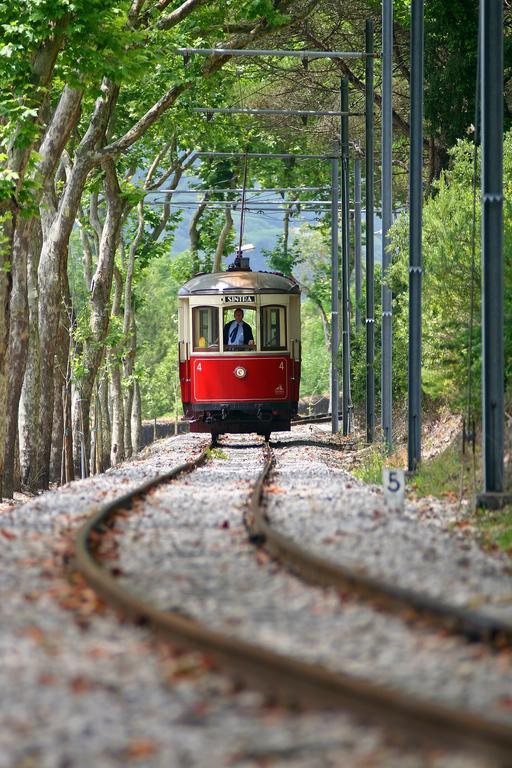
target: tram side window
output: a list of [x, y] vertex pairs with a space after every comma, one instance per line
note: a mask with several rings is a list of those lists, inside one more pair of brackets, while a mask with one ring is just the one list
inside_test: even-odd
[[273, 350], [287, 349], [286, 330], [286, 308], [283, 306], [264, 306], [261, 311], [262, 341], [262, 349]]
[[207, 352], [219, 352], [218, 308], [206, 306], [204, 307], [197, 307], [193, 308], [193, 347], [194, 351]]

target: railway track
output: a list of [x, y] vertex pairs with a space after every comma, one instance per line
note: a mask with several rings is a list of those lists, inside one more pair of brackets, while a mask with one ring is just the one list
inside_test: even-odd
[[[211, 446], [207, 446], [197, 458], [143, 484], [127, 494], [101, 507], [81, 530], [76, 542], [76, 561], [79, 569], [96, 590], [127, 617], [140, 624], [147, 624], [175, 644], [204, 652], [226, 671], [250, 685], [270, 693], [289, 705], [343, 708], [361, 717], [368, 718], [400, 734], [406, 733], [427, 744], [433, 739], [448, 746], [470, 746], [494, 757], [503, 766], [512, 765], [512, 729], [506, 724], [442, 705], [421, 700], [399, 691], [329, 669], [321, 665], [285, 655], [210, 628], [176, 610], [172, 612], [160, 609], [128, 591], [95, 557], [98, 540], [114, 522], [116, 514], [129, 508], [156, 488], [194, 470], [207, 461]], [[272, 470], [273, 456], [270, 446], [265, 444], [264, 466], [253, 488], [247, 520], [252, 540], [259, 546], [264, 545], [273, 555], [284, 561], [309, 581], [322, 584], [352, 586], [373, 600], [382, 600], [386, 608], [402, 608], [415, 599], [415, 609], [426, 615], [447, 620], [468, 634], [471, 619], [471, 635], [478, 631], [482, 639], [496, 639], [498, 633], [477, 615], [448, 617], [446, 605], [438, 612], [430, 600], [421, 608], [417, 596], [408, 591], [387, 589], [377, 598], [378, 584], [354, 575], [300, 549], [294, 543], [271, 528], [262, 507], [264, 488]]]
[[273, 450], [266, 444], [265, 468], [257, 482], [246, 519], [246, 525], [252, 541], [288, 567], [310, 584], [332, 587], [340, 591], [347, 590], [371, 602], [389, 612], [399, 613], [412, 610], [430, 622], [457, 632], [470, 641], [486, 643], [499, 648], [512, 644], [512, 624], [478, 611], [453, 605], [422, 593], [366, 575], [355, 569], [341, 565], [312, 553], [272, 527], [262, 503], [264, 484], [272, 469], [274, 462]]
[[[291, 423], [296, 426], [310, 424], [318, 424], [327, 423], [331, 421], [332, 417], [330, 414], [323, 414], [325, 415], [311, 416], [298, 416], [292, 419]], [[343, 414], [339, 413], [338, 415], [341, 419], [342, 415]]]

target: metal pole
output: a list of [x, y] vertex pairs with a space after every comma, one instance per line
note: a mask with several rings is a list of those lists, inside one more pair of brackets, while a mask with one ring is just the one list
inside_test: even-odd
[[356, 151], [354, 165], [354, 250], [355, 272], [355, 295], [356, 305], [355, 318], [356, 330], [361, 329], [361, 313], [360, 306], [362, 294], [361, 252], [361, 166], [360, 151], [358, 147]]
[[415, 471], [421, 460], [421, 339], [422, 311], [421, 303], [422, 285], [422, 201], [423, 139], [423, 63], [424, 25], [424, 0], [412, 0], [411, 41], [411, 119], [410, 168], [409, 193], [410, 210], [409, 259], [409, 344], [408, 367], [408, 465], [409, 471]]
[[504, 406], [503, 285], [504, 274], [503, 255], [503, 7], [502, 0], [481, 0], [480, 11], [482, 66], [481, 70], [482, 116], [482, 268], [483, 272], [482, 299], [483, 387], [483, 416], [484, 492], [489, 493], [503, 492], [504, 451]]
[[382, 15], [382, 114], [381, 122], [382, 166], [382, 275], [381, 297], [382, 309], [381, 340], [382, 348], [381, 381], [381, 410], [382, 438], [385, 447], [389, 452], [392, 448], [392, 291], [384, 284], [391, 260], [388, 249], [389, 245], [388, 233], [392, 223], [392, 57], [393, 35], [393, 0], [383, 0]]
[[339, 346], [338, 323], [339, 312], [338, 295], [339, 270], [338, 265], [339, 258], [338, 253], [338, 197], [339, 193], [338, 158], [339, 147], [336, 141], [333, 147], [332, 170], [332, 199], [331, 222], [331, 346], [331, 399], [332, 433], [336, 434], [339, 430], [338, 407], [339, 393], [338, 370], [338, 350]]
[[365, 32], [366, 44], [365, 101], [366, 121], [366, 262], [366, 412], [367, 440], [370, 444], [374, 440], [375, 420], [375, 385], [374, 368], [375, 346], [374, 291], [374, 159], [374, 72], [373, 45], [373, 21], [367, 18]]
[[348, 110], [348, 76], [341, 77], [340, 98], [341, 113], [345, 113], [341, 119], [341, 196], [342, 236], [342, 380], [343, 398], [342, 402], [343, 436], [350, 434], [350, 403], [351, 399], [350, 384], [350, 308], [349, 279], [350, 275], [349, 258], [350, 239], [349, 234], [349, 141]]

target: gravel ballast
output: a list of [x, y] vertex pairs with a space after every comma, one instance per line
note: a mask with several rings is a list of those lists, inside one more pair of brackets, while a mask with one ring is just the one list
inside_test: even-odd
[[[291, 713], [270, 705], [254, 691], [237, 691], [227, 677], [213, 672], [199, 655], [177, 653], [166, 644], [155, 642], [147, 630], [120, 623], [112, 611], [98, 607], [90, 590], [83, 586], [75, 590], [67, 575], [71, 537], [91, 508], [184, 461], [206, 444], [205, 437], [188, 435], [158, 442], [139, 459], [101, 476], [69, 485], [0, 514], [3, 550], [0, 562], [1, 629], [0, 768], [145, 765], [151, 766], [398, 766], [451, 768], [493, 765], [475, 756], [393, 745], [378, 729], [357, 724], [341, 713]], [[398, 620], [376, 615], [368, 607], [301, 584], [247, 545], [241, 523], [243, 507], [261, 455], [260, 441], [253, 437], [228, 436], [210, 465], [151, 495], [151, 509], [142, 515], [139, 508], [118, 523], [119, 565], [122, 580], [162, 606], [208, 617], [223, 628], [288, 653], [329, 663], [356, 674], [374, 673], [381, 682], [411, 686], [410, 675], [422, 674], [422, 693], [443, 696], [504, 719], [510, 719], [510, 657], [428, 632], [413, 633]], [[312, 477], [315, 489], [324, 491], [327, 483], [340, 484], [332, 466], [322, 476], [320, 465], [326, 466], [319, 449], [319, 474]], [[276, 502], [283, 496], [284, 476], [278, 475], [271, 498]], [[450, 664], [458, 668], [452, 688], [444, 682]], [[310, 469], [316, 457], [304, 452], [304, 467]], [[288, 515], [301, 521], [293, 502]], [[227, 445], [254, 445], [247, 451]]]

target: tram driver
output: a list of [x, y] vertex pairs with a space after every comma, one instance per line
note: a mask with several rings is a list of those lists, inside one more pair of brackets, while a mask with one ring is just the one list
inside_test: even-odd
[[223, 338], [225, 346], [243, 346], [254, 347], [254, 338], [251, 326], [243, 320], [244, 313], [241, 308], [234, 309], [234, 320], [226, 323], [223, 329]]

